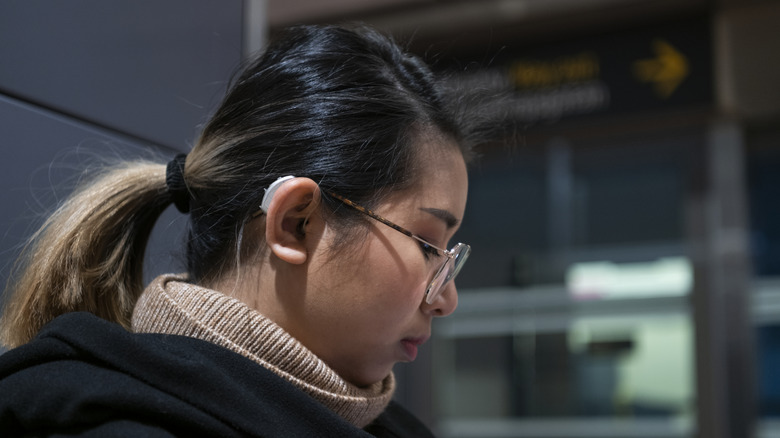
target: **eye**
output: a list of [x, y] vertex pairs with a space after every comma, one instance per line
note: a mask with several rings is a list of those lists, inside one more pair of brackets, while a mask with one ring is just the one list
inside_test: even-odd
[[426, 243], [420, 241], [419, 244], [422, 250], [424, 256], [426, 260], [428, 260], [432, 257], [435, 257], [440, 255], [438, 250], [430, 245]]

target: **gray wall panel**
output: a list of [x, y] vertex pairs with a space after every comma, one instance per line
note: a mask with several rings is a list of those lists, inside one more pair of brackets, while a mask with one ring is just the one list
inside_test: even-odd
[[6, 0], [0, 4], [0, 93], [7, 94], [154, 142], [185, 150], [195, 135], [197, 126], [220, 99], [230, 75], [240, 62], [242, 50], [242, 0], [236, 0], [72, 0], [65, 2], [37, 0]]
[[[125, 138], [120, 135], [0, 95], [0, 127], [3, 158], [0, 164], [0, 284], [5, 285], [12, 265], [25, 238], [36, 229], [59, 202], [68, 194], [83, 175], [85, 166], [92, 167], [115, 159], [138, 157], [168, 159], [175, 153], [172, 149], [155, 147]], [[147, 252], [146, 263], [146, 279], [160, 273], [181, 270], [179, 262], [186, 221], [186, 217], [169, 208], [158, 222]]]

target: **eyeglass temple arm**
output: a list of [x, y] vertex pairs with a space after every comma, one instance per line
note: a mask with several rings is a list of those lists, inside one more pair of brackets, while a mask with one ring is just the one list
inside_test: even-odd
[[326, 192], [331, 196], [339, 200], [349, 206], [370, 217], [399, 232], [415, 239], [437, 250], [449, 258], [453, 258], [451, 252], [445, 249], [440, 248], [434, 245], [417, 235], [409, 231], [390, 221], [366, 208], [354, 203], [350, 200], [332, 192]]

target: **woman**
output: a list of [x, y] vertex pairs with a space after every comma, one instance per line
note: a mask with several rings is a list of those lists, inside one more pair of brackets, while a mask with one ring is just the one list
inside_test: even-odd
[[[458, 303], [453, 279], [471, 250], [464, 243], [445, 250], [464, 214], [467, 189], [467, 143], [430, 71], [415, 57], [404, 53], [388, 39], [370, 30], [332, 27], [298, 27], [286, 33], [240, 75], [190, 153], [166, 164], [134, 162], [112, 169], [78, 191], [52, 215], [27, 248], [4, 310], [1, 329], [4, 344], [17, 348], [0, 357], [0, 426], [3, 435], [168, 436], [429, 436], [424, 426], [391, 400], [394, 388], [393, 364], [416, 359], [417, 348], [429, 338], [433, 318], [449, 315]], [[142, 255], [154, 221], [171, 202], [190, 218], [186, 274], [160, 276], [144, 290], [141, 279]]]

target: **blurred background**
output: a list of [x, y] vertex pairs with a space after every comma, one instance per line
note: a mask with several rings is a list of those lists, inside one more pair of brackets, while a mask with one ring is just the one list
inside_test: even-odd
[[[158, 156], [165, 160], [190, 147], [200, 126], [219, 100], [234, 69], [282, 27], [300, 23], [364, 22], [392, 34], [465, 91], [508, 96], [480, 109], [476, 117], [492, 116], [516, 147], [507, 149], [502, 138], [484, 148], [470, 175], [469, 203], [463, 228], [454, 239], [472, 244], [474, 254], [459, 278], [460, 307], [453, 316], [436, 322], [433, 338], [414, 364], [398, 366], [398, 398], [443, 437], [631, 438], [737, 438], [780, 437], [780, 341], [780, 1], [764, 0], [75, 0], [69, 1], [5, 0], [0, 4], [0, 129], [4, 158], [0, 163], [0, 279], [5, 283], [21, 243], [83, 175], [82, 169], [109, 157]], [[179, 269], [185, 217], [170, 209], [160, 220], [147, 253], [147, 276]]]

